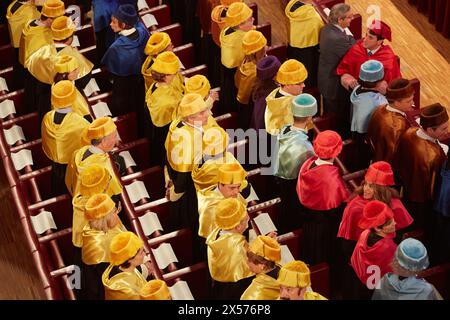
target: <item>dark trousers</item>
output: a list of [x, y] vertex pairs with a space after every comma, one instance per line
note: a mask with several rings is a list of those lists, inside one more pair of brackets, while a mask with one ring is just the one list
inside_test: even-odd
[[350, 99], [329, 99], [323, 96], [324, 109], [324, 113], [329, 113], [335, 116], [336, 121], [330, 129], [338, 132], [341, 136], [343, 140], [344, 140], [350, 137]]
[[278, 186], [281, 200], [280, 209], [281, 209], [278, 218], [278, 224], [276, 221], [275, 224], [279, 227], [278, 234], [283, 234], [294, 230], [302, 227], [305, 215], [306, 208], [302, 206], [299, 200], [296, 190], [297, 179], [288, 180], [283, 178], [275, 177], [275, 180]]
[[52, 194], [53, 196], [57, 196], [68, 193], [68, 191], [65, 182], [65, 176], [67, 165], [68, 164], [62, 164], [54, 162], [52, 164], [51, 185]]

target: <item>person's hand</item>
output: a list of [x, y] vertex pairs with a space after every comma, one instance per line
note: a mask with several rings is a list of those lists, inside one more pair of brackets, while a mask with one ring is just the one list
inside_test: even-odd
[[121, 212], [122, 208], [121, 202], [119, 200], [117, 208], [117, 214], [119, 214]]
[[357, 80], [353, 78], [354, 79], [350, 80], [349, 84], [349, 88], [353, 89], [352, 90], [358, 85], [358, 81]]
[[210, 95], [209, 95], [213, 101], [218, 101], [219, 99], [219, 93], [216, 91], [210, 91]]

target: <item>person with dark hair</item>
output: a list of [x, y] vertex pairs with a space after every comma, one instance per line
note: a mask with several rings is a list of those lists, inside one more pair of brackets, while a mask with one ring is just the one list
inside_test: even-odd
[[265, 129], [264, 118], [265, 111], [266, 107], [266, 98], [272, 91], [278, 87], [278, 86], [275, 80], [275, 77], [281, 64], [277, 57], [270, 55], [258, 61], [257, 65], [256, 82], [254, 90], [252, 94], [252, 98], [254, 107], [250, 124], [250, 127], [256, 130]]
[[351, 257], [351, 264], [355, 274], [353, 285], [354, 292], [352, 299], [369, 299], [374, 289], [380, 280], [387, 272], [391, 272], [391, 262], [397, 247], [393, 240], [396, 228], [396, 222], [392, 211], [387, 204], [377, 200], [372, 200], [366, 204], [363, 210], [363, 216], [359, 223], [359, 227], [364, 230], [361, 234]]
[[246, 205], [235, 198], [228, 198], [220, 201], [217, 206], [215, 218], [216, 228], [211, 232], [206, 241], [208, 248], [208, 265], [210, 274], [213, 280], [212, 295], [214, 299], [223, 300], [238, 300], [249, 285], [253, 279], [254, 273], [248, 268], [246, 254], [248, 247], [248, 242], [243, 234], [248, 227], [249, 218], [247, 212]]
[[19, 62], [19, 47], [23, 29], [27, 22], [38, 19], [41, 14], [37, 9], [35, 4], [35, 0], [13, 0], [6, 10], [6, 16], [8, 23], [8, 28], [11, 46], [14, 48], [14, 58], [13, 71], [15, 86], [19, 87], [23, 85], [24, 78], [24, 68]]
[[256, 274], [256, 275], [249, 287], [245, 290], [240, 299], [241, 300], [275, 300], [279, 297], [280, 291], [280, 287], [277, 281], [278, 274], [280, 269], [281, 253], [281, 248], [277, 240], [267, 236], [262, 236], [260, 235], [251, 243], [247, 252], [247, 263], [250, 270]]
[[72, 196], [79, 193], [80, 183], [80, 173], [87, 167], [93, 164], [97, 164], [107, 169], [112, 178], [110, 184], [111, 189], [114, 194], [121, 194], [122, 188], [120, 178], [116, 176], [114, 168], [112, 166], [113, 161], [121, 175], [125, 172], [125, 163], [123, 158], [119, 155], [111, 155], [111, 161], [109, 154], [118, 142], [118, 135], [117, 128], [113, 121], [110, 117], [101, 117], [93, 121], [86, 129], [81, 132], [81, 138], [84, 146], [73, 153], [67, 167], [65, 181], [68, 191]]
[[53, 195], [56, 196], [68, 192], [64, 183], [67, 165], [74, 151], [78, 150], [81, 146], [82, 142], [78, 134], [89, 126], [89, 122], [78, 114], [72, 111], [72, 106], [76, 99], [76, 89], [72, 82], [64, 80], [52, 86], [52, 92], [51, 103], [54, 109], [45, 114], [42, 121], [41, 130], [43, 151], [52, 162], [52, 179], [51, 187]]
[[376, 288], [372, 296], [372, 300], [442, 300], [441, 296], [434, 286], [423, 279], [418, 278], [418, 273], [424, 271], [429, 265], [427, 250], [421, 242], [412, 238], [407, 238], [401, 242], [398, 246], [391, 264], [392, 272], [385, 273], [379, 284], [379, 288]]
[[112, 14], [116, 11], [119, 5], [117, 0], [92, 0], [93, 24], [95, 35], [96, 43], [96, 47], [97, 61], [94, 62], [97, 66], [104, 55], [106, 51], [111, 45], [115, 39], [115, 35], [110, 25], [111, 18]]
[[[324, 109], [325, 112], [335, 112], [338, 117], [340, 122], [348, 122], [349, 94], [340, 84], [340, 78], [336, 73], [336, 68], [343, 57], [355, 42], [354, 37], [346, 35], [345, 28], [349, 27], [353, 17], [353, 13], [351, 8], [348, 4], [342, 3], [332, 6], [329, 17], [329, 23], [321, 29], [319, 38], [320, 52], [318, 70], [318, 88], [323, 97]], [[344, 131], [344, 126], [341, 130]]]
[[284, 126], [277, 137], [278, 141], [278, 152], [275, 156], [274, 176], [280, 190], [281, 206], [278, 221], [280, 234], [286, 233], [301, 227], [304, 219], [305, 209], [300, 203], [296, 191], [296, 186], [300, 169], [304, 162], [309, 158], [314, 155], [313, 147], [308, 136], [308, 130], [312, 123], [312, 118], [318, 111], [316, 99], [312, 95], [306, 94], [301, 94], [292, 99], [292, 113], [294, 120], [294, 124]]
[[112, 238], [109, 248], [110, 264], [103, 273], [102, 278], [102, 282], [104, 286], [105, 300], [141, 300], [140, 293], [147, 283], [145, 272], [148, 276], [152, 267], [149, 262], [144, 263], [145, 255], [143, 241], [135, 233], [126, 231], [119, 233]]
[[296, 59], [304, 64], [308, 72], [309, 76], [305, 83], [306, 87], [310, 88], [317, 87], [317, 76], [319, 61], [319, 37], [320, 31], [324, 25], [324, 22], [312, 4], [297, 0], [290, 0], [285, 9], [285, 14], [288, 19], [288, 40], [287, 57], [291, 59]]
[[367, 139], [373, 151], [373, 161], [385, 161], [393, 165], [395, 171], [396, 169], [393, 161], [401, 135], [411, 126], [405, 113], [412, 110], [414, 95], [414, 89], [410, 81], [406, 79], [400, 78], [392, 81], [388, 86], [386, 96], [389, 104], [377, 108], [373, 113], [367, 129]]
[[383, 45], [384, 40], [392, 41], [390, 27], [382, 21], [378, 20], [373, 20], [367, 31], [366, 36], [360, 40], [348, 51], [339, 64], [336, 70], [337, 75], [341, 77], [341, 84], [348, 90], [353, 90], [358, 84], [358, 76], [361, 64], [370, 59], [380, 61], [384, 67], [384, 81], [380, 86], [380, 92], [384, 94], [389, 83], [393, 80], [401, 77], [400, 69], [397, 57], [389, 45]]
[[144, 50], [146, 44], [149, 37], [148, 30], [136, 27], [139, 18], [134, 6], [130, 4], [125, 4], [118, 7], [112, 16], [110, 25], [113, 31], [119, 35], [111, 46], [107, 50], [101, 61], [112, 75], [113, 84], [112, 89], [111, 113], [115, 116], [122, 115], [134, 111], [139, 113], [141, 109], [145, 110], [144, 104], [145, 88], [144, 81], [141, 72], [141, 68], [145, 59]]
[[86, 201], [84, 214], [87, 222], [82, 231], [82, 249], [81, 247], [82, 259], [81, 274], [82, 276], [80, 298], [88, 300], [104, 300], [104, 287], [102, 281], [102, 275], [108, 266], [110, 261], [110, 244], [113, 237], [118, 234], [127, 231], [122, 224], [118, 215], [120, 210], [116, 208], [113, 200], [106, 193], [101, 193], [92, 196]]
[[439, 141], [448, 136], [449, 118], [446, 108], [437, 103], [420, 109], [420, 124], [421, 128], [413, 127], [409, 128], [401, 137], [398, 146], [395, 159], [398, 168], [400, 179], [404, 187], [404, 191], [407, 207], [413, 216], [415, 221], [415, 226], [423, 228], [428, 236], [432, 236], [432, 222], [433, 218], [432, 209], [432, 202], [435, 196], [435, 187], [439, 180], [440, 171], [442, 166], [448, 158], [447, 156], [449, 147]]

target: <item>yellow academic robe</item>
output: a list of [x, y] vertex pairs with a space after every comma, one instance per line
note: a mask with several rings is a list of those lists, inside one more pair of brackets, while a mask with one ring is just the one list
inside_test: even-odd
[[276, 94], [281, 89], [277, 88], [272, 91], [266, 98], [266, 108], [264, 117], [266, 130], [269, 134], [274, 135], [278, 135], [281, 128], [287, 125], [292, 125], [294, 121], [293, 116], [291, 109], [291, 104], [294, 96], [283, 96], [275, 99]]
[[175, 84], [177, 83], [173, 82], [170, 84], [162, 84], [159, 86], [152, 93], [153, 86], [156, 86], [156, 84], [152, 85], [147, 92], [146, 97], [146, 101], [148, 109], [150, 113], [151, 120], [154, 125], [158, 127], [162, 127], [172, 122], [176, 117], [177, 108], [183, 96], [183, 91], [178, 90]]
[[64, 55], [68, 55], [73, 57], [77, 60], [78, 64], [78, 69], [79, 73], [78, 77], [81, 78], [85, 76], [91, 72], [94, 66], [94, 64], [89, 60], [81, 53], [77, 49], [69, 45], [67, 46], [66, 46], [58, 52], [58, 56]]
[[220, 32], [221, 54], [221, 61], [224, 66], [230, 69], [239, 67], [243, 60], [245, 56], [245, 54], [242, 48], [242, 40], [246, 32], [238, 29], [230, 34], [226, 35], [227, 30], [231, 27], [226, 27]]
[[236, 71], [235, 78], [235, 84], [238, 90], [237, 95], [237, 100], [242, 104], [248, 104], [252, 93], [256, 83], [257, 69], [256, 62], [253, 60], [244, 60], [240, 66]]
[[167, 154], [167, 160], [172, 169], [179, 172], [192, 172], [195, 163], [195, 159], [200, 159], [202, 152], [202, 130], [205, 130], [205, 126], [200, 129], [187, 125], [180, 124], [181, 120], [179, 119], [172, 121], [165, 143], [165, 147]]
[[305, 48], [318, 45], [320, 31], [324, 24], [323, 20], [312, 5], [306, 4], [300, 7], [293, 12], [290, 12], [291, 8], [298, 0], [291, 0], [287, 5], [285, 9], [285, 13], [288, 19], [288, 37], [289, 43], [292, 47], [301, 48]]
[[108, 153], [93, 154], [82, 161], [82, 158], [89, 146], [84, 146], [74, 152], [68, 164], [66, 171], [65, 182], [68, 190], [71, 195], [79, 194], [79, 183], [78, 177], [82, 170], [90, 165], [95, 164], [102, 166], [108, 170], [112, 178], [111, 179], [109, 187], [114, 194], [119, 194], [122, 190], [122, 186], [119, 177], [117, 177], [111, 163]]
[[15, 48], [19, 48], [20, 44], [20, 40], [22, 35], [22, 31], [26, 23], [27, 23], [31, 20], [35, 20], [39, 18], [40, 14], [35, 5], [30, 3], [25, 3], [17, 10], [13, 13], [11, 13], [11, 9], [17, 1], [17, 0], [8, 5], [6, 16], [8, 20], [8, 28], [10, 37], [11, 45]]
[[218, 237], [220, 229], [216, 228], [208, 237], [206, 241], [208, 248], [207, 250], [209, 270], [212, 278], [217, 281], [222, 282], [236, 282], [254, 275], [248, 267], [247, 263], [246, 248], [248, 244], [244, 236], [238, 233], [226, 233]]
[[116, 235], [122, 232], [126, 231], [121, 222], [118, 225], [111, 229], [106, 232], [97, 230], [91, 228], [89, 224], [85, 225], [83, 229], [82, 236], [82, 261], [87, 265], [93, 265], [101, 263], [110, 263], [110, 252], [109, 248], [112, 238]]
[[35, 53], [39, 49], [44, 46], [54, 44], [51, 29], [45, 26], [32, 26], [29, 24], [33, 21], [29, 21], [29, 22], [25, 24], [20, 41], [19, 52], [19, 61], [22, 65], [26, 67], [27, 61], [33, 53]]
[[308, 291], [306, 291], [304, 296], [304, 300], [328, 300], [328, 299], [316, 292]]
[[88, 127], [89, 123], [86, 119], [77, 114], [70, 112], [65, 116], [61, 124], [55, 124], [53, 120], [56, 111], [52, 110], [45, 114], [41, 124], [42, 146], [44, 152], [48, 158], [57, 163], [64, 164], [68, 163], [74, 151], [78, 150], [81, 146], [80, 132], [84, 129]]
[[113, 267], [111, 264], [105, 271], [102, 276], [102, 280], [105, 290], [105, 300], [140, 300], [140, 290], [144, 287], [147, 282], [139, 271], [135, 269], [131, 272], [121, 272], [115, 275], [111, 278], [108, 277]]
[[[216, 184], [204, 189], [197, 192], [198, 205], [199, 219], [199, 228], [198, 233], [200, 237], [207, 238], [217, 227], [215, 221], [215, 214], [216, 208], [219, 202], [225, 198], [219, 190], [216, 190], [217, 186], [217, 182]], [[239, 193], [238, 198], [243, 204], [245, 206], [247, 205], [246, 200]]]
[[280, 293], [280, 287], [277, 280], [266, 274], [262, 273], [261, 274], [257, 274], [250, 285], [241, 296], [240, 300], [278, 300]]

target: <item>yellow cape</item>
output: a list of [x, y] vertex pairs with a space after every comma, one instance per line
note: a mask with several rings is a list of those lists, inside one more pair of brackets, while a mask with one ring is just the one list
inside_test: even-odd
[[11, 9], [17, 1], [13, 1], [7, 8], [6, 18], [8, 19], [8, 27], [11, 43], [14, 48], [19, 48], [20, 44], [20, 40], [22, 35], [22, 31], [26, 23], [32, 20], [38, 19], [41, 16], [35, 5], [28, 3], [23, 4], [21, 7], [12, 14]]
[[247, 264], [246, 249], [248, 243], [243, 235], [236, 233], [227, 233], [217, 237], [221, 229], [217, 228], [208, 236], [206, 242], [208, 249], [208, 264], [211, 277], [215, 280], [221, 282], [236, 282], [242, 279], [250, 277], [254, 275], [249, 269]]
[[235, 76], [235, 84], [238, 90], [237, 95], [237, 100], [242, 104], [248, 104], [252, 93], [256, 83], [257, 69], [255, 61], [252, 60], [248, 61], [244, 60], [240, 66], [236, 71]]
[[111, 278], [108, 277], [113, 267], [111, 264], [105, 271], [102, 276], [102, 280], [105, 290], [105, 300], [140, 300], [140, 290], [144, 287], [147, 282], [142, 275], [137, 269], [131, 272], [121, 272], [115, 275]]
[[183, 92], [178, 90], [175, 86], [175, 81], [168, 85], [164, 84], [156, 88], [152, 94], [152, 89], [156, 84], [152, 85], [147, 92], [146, 97], [146, 101], [148, 109], [150, 113], [151, 120], [154, 125], [158, 127], [162, 127], [168, 124], [176, 118], [176, 111], [181, 100], [183, 96]]
[[31, 26], [30, 21], [24, 25], [20, 41], [19, 52], [19, 61], [22, 65], [26, 67], [27, 63], [26, 63], [30, 56], [42, 47], [48, 45], [53, 44], [53, 39], [51, 29], [47, 27], [43, 26]]
[[291, 7], [299, 0], [291, 0], [287, 5], [285, 9], [285, 13], [288, 19], [288, 27], [289, 43], [292, 47], [303, 48], [315, 46], [319, 43], [319, 36], [321, 28], [324, 26], [324, 22], [312, 5], [306, 4], [300, 7], [293, 12], [290, 12]]
[[65, 116], [61, 124], [55, 124], [53, 120], [56, 111], [54, 110], [45, 114], [44, 118], [43, 118], [41, 127], [42, 141], [42, 147], [44, 152], [48, 158], [57, 163], [64, 164], [68, 163], [74, 151], [78, 150], [81, 146], [80, 132], [89, 126], [89, 122], [77, 114], [70, 112]]
[[65, 182], [67, 187], [70, 194], [73, 195], [79, 194], [79, 182], [78, 178], [81, 171], [92, 164], [96, 164], [102, 166], [108, 170], [112, 178], [111, 179], [109, 187], [113, 194], [117, 194], [121, 193], [122, 189], [120, 178], [116, 176], [114, 169], [112, 168], [110, 159], [108, 153], [97, 154], [93, 154], [82, 161], [82, 158], [89, 146], [85, 146], [74, 152], [68, 164], [66, 171]]
[[265, 113], [265, 124], [266, 130], [269, 134], [274, 135], [278, 135], [281, 128], [287, 125], [292, 125], [294, 120], [291, 109], [291, 104], [294, 96], [284, 96], [279, 98], [275, 98], [276, 93], [278, 92], [279, 88], [277, 88], [270, 93], [266, 99], [266, 103], [267, 105]]
[[52, 84], [54, 80], [56, 73], [54, 67], [58, 57], [56, 49], [53, 44], [43, 46], [33, 53], [26, 61], [25, 67], [26, 67], [33, 77], [43, 83]]
[[96, 230], [91, 228], [88, 223], [84, 228], [82, 234], [82, 260], [85, 264], [89, 265], [93, 265], [101, 263], [110, 263], [110, 252], [109, 248], [112, 238], [116, 235], [126, 230], [120, 222], [118, 225], [111, 229], [106, 232]]
[[242, 40], [245, 34], [245, 32], [241, 30], [236, 30], [230, 34], [226, 35], [226, 31], [230, 28], [226, 27], [220, 32], [221, 54], [221, 61], [224, 66], [230, 69], [234, 68], [239, 67], [245, 56], [245, 54], [242, 48]]
[[278, 300], [280, 293], [280, 287], [277, 280], [263, 273], [256, 275], [255, 279], [253, 279], [250, 285], [241, 296], [240, 300]]

